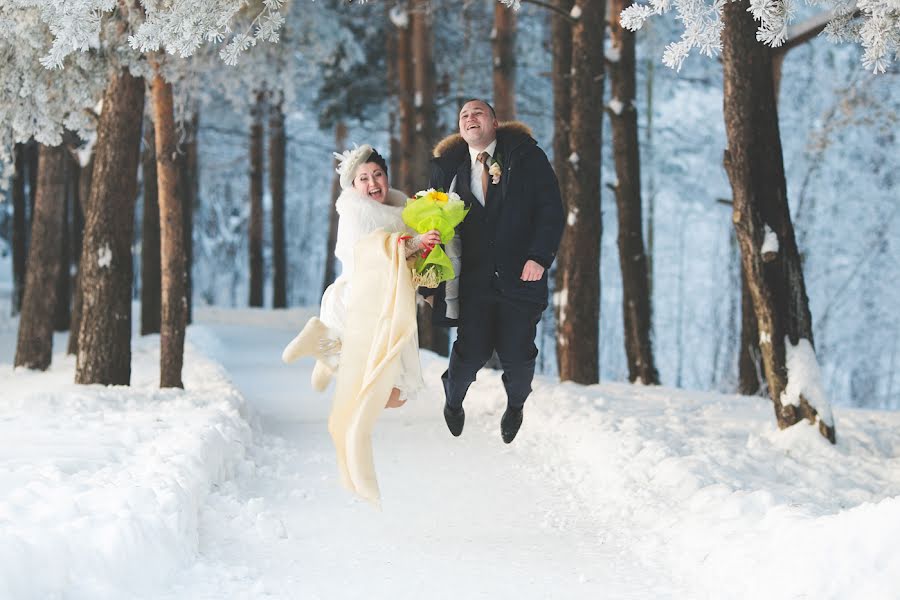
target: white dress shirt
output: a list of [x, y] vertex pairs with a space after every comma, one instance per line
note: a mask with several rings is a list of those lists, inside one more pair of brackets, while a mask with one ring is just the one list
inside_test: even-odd
[[[470, 187], [473, 194], [478, 201], [484, 206], [485, 202], [482, 191], [482, 178], [483, 168], [488, 168], [490, 159], [487, 164], [483, 167], [477, 157], [482, 152], [469, 147], [469, 151], [471, 159], [471, 174]], [[494, 156], [497, 143], [496, 139], [483, 150], [488, 153], [490, 157]]]

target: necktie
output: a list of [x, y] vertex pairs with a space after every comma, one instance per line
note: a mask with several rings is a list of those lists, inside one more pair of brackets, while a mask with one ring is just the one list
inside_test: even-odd
[[490, 156], [485, 150], [477, 156], [477, 160], [483, 165], [481, 178], [483, 197], [484, 202], [486, 206], [489, 169], [487, 162]]

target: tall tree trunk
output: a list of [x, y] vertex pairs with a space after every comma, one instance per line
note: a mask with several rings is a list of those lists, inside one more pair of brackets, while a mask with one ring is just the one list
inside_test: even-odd
[[[573, 203], [566, 193], [568, 189], [567, 176], [569, 169], [568, 165], [571, 106], [571, 96], [572, 24], [559, 13], [569, 14], [575, 0], [553, 0], [553, 4], [559, 12], [549, 12], [552, 56], [553, 131], [553, 162], [559, 185], [564, 209], [567, 215], [571, 212]], [[559, 294], [554, 293], [554, 305], [556, 326], [557, 366], [559, 366], [559, 352], [563, 337], [559, 335], [567, 306]], [[563, 289], [567, 261], [569, 257], [563, 253], [558, 253], [555, 270], [554, 291]]]
[[[387, 96], [395, 107], [399, 101], [398, 66], [398, 40], [399, 34], [396, 27], [391, 23], [390, 15], [392, 8], [391, 3], [384, 3], [384, 14], [385, 22], [388, 23], [385, 39], [386, 85]], [[400, 151], [399, 122], [396, 110], [388, 110], [388, 119], [389, 151], [390, 155], [389, 164], [389, 178], [394, 187], [409, 192], [404, 188], [400, 187], [399, 172], [401, 160]], [[335, 149], [341, 151], [340, 147]]]
[[286, 148], [285, 125], [285, 117], [281, 101], [273, 105], [270, 115], [269, 130], [269, 158], [270, 176], [269, 180], [271, 192], [272, 212], [271, 216], [272, 222], [273, 292], [273, 308], [285, 308], [287, 304], [287, 274], [285, 232], [285, 154]]
[[569, 213], [559, 253], [560, 263], [557, 268], [560, 283], [556, 293], [561, 296], [558, 348], [559, 373], [561, 379], [586, 384], [596, 383], [599, 379], [599, 349], [600, 242], [602, 231], [602, 217], [600, 207], [600, 177], [602, 112], [597, 109], [603, 102], [604, 72], [603, 57], [605, 22], [605, 0], [577, 0], [575, 4], [580, 10], [580, 20], [573, 26], [570, 98], [571, 106], [569, 148], [565, 179]]
[[111, 77], [105, 92], [96, 145], [81, 264], [83, 268], [82, 282], [83, 299], [75, 382], [83, 384], [128, 385], [130, 381], [131, 341], [131, 293], [133, 274], [131, 249], [136, 195], [142, 117], [144, 105], [144, 79], [132, 76], [126, 67]]
[[55, 331], [61, 332], [69, 329], [71, 322], [71, 238], [70, 223], [71, 205], [77, 184], [77, 165], [71, 153], [64, 143], [65, 156], [64, 163], [65, 183], [62, 196], [59, 200], [62, 204], [61, 209], [62, 226], [58, 243], [60, 244], [59, 263], [56, 286], [56, 302], [53, 319], [53, 327]]
[[26, 282], [26, 276], [28, 205], [25, 185], [28, 175], [26, 165], [25, 144], [16, 144], [14, 149], [15, 163], [15, 173], [12, 186], [13, 214], [12, 249], [13, 271], [13, 282], [12, 315], [20, 313]]
[[251, 110], [250, 151], [250, 190], [249, 255], [250, 276], [249, 287], [249, 307], [263, 307], [264, 273], [263, 242], [263, 185], [264, 151], [263, 116], [265, 109], [265, 93], [260, 91], [256, 96], [256, 100]]
[[399, 164], [397, 169], [390, 179], [394, 182], [394, 187], [412, 195], [415, 191], [413, 187], [415, 183], [412, 176], [412, 158], [414, 154], [414, 134], [415, 120], [413, 102], [415, 94], [414, 85], [412, 53], [412, 28], [408, 25], [397, 29], [397, 71], [399, 126]]
[[[335, 246], [336, 246], [338, 223], [338, 215], [336, 209], [336, 201], [341, 192], [340, 177], [336, 172], [332, 182], [328, 225], [329, 229], [325, 259], [325, 271], [323, 283], [323, 291], [337, 278], [336, 267]], [[340, 121], [335, 124], [335, 147], [339, 152], [345, 148], [347, 131], [345, 123]], [[338, 164], [337, 160], [334, 161], [336, 168]]]
[[[34, 214], [35, 208], [40, 164], [39, 163], [39, 144], [33, 139], [25, 144], [25, 159], [27, 167], [28, 179], [29, 184], [28, 187], [28, 223], [30, 224]], [[31, 227], [29, 226], [26, 230], [30, 236]]]
[[[431, 0], [417, 0], [414, 5], [411, 23], [413, 71], [415, 130], [409, 185], [421, 181], [427, 181], [432, 147], [437, 138], [437, 116], [434, 103], [435, 91], [435, 71], [432, 53], [432, 27]], [[436, 327], [432, 324], [431, 307], [421, 301], [418, 306], [417, 317], [420, 346], [446, 357], [449, 353], [449, 333], [446, 328]], [[407, 193], [414, 193], [411, 185]]]
[[516, 118], [515, 93], [515, 72], [516, 68], [515, 53], [516, 27], [516, 13], [499, 2], [494, 2], [494, 29], [492, 33], [493, 69], [493, 91], [494, 109], [499, 120], [511, 120]]
[[82, 317], [83, 295], [82, 282], [83, 263], [81, 259], [84, 237], [86, 206], [90, 194], [91, 178], [93, 167], [93, 157], [91, 157], [86, 165], [79, 169], [77, 200], [75, 204], [75, 213], [77, 238], [74, 245], [74, 254], [77, 266], [75, 281], [73, 287], [72, 320], [68, 342], [67, 353], [71, 355], [77, 355], [79, 334]]
[[143, 191], [143, 208], [141, 254], [141, 320], [140, 335], [160, 334], [161, 310], [160, 218], [156, 149], [155, 126], [153, 120], [147, 118], [144, 123], [142, 163]]
[[35, 210], [33, 214], [31, 242], [28, 254], [26, 275], [27, 279], [19, 326], [15, 361], [15, 366], [44, 370], [51, 364], [53, 335], [53, 320], [57, 296], [57, 284], [62, 258], [60, 239], [63, 234], [63, 221], [65, 198], [67, 149], [62, 145], [53, 147], [40, 145], [40, 170], [36, 187]]
[[178, 148], [176, 159], [176, 168], [178, 176], [178, 189], [177, 194], [183, 205], [183, 240], [185, 260], [185, 281], [186, 323], [190, 324], [192, 320], [192, 297], [193, 233], [194, 214], [199, 200], [199, 157], [197, 141], [198, 129], [198, 115], [196, 112], [190, 121], [184, 122], [184, 141]]
[[[655, 215], [656, 183], [654, 171], [652, 168], [647, 176], [647, 221], [646, 225], [647, 237], [647, 269], [648, 293], [652, 300], [654, 285], [655, 227]], [[645, 149], [645, 160], [647, 165], [654, 165], [653, 122], [653, 87], [655, 69], [653, 60], [647, 60], [646, 64], [646, 119], [647, 123]]]
[[152, 85], [154, 115], [160, 232], [161, 301], [160, 356], [160, 388], [172, 387], [183, 388], [182, 377], [183, 356], [186, 318], [184, 234], [183, 228], [184, 206], [178, 195], [177, 148], [174, 118], [172, 85], [164, 81], [159, 71], [159, 63], [155, 63], [156, 72]]
[[[801, 394], [799, 405], [781, 402], [789, 377], [786, 362], [786, 343], [798, 344], [802, 338], [813, 344], [812, 325], [801, 264], [789, 211], [772, 73], [771, 49], [756, 41], [756, 23], [748, 12], [749, 0], [727, 3], [723, 9], [723, 32], [724, 112], [728, 145], [723, 161], [733, 189], [733, 220], [741, 250], [742, 262], [759, 327], [762, 361], [779, 428], [786, 428], [805, 418], [818, 425], [823, 436], [834, 443], [835, 433], [833, 423], [825, 421]], [[776, 254], [761, 254], [766, 225], [777, 235], [779, 248]]]
[[755, 395], [760, 391], [759, 368], [759, 333], [751, 295], [742, 266], [740, 266], [741, 272], [741, 317], [740, 348], [738, 356], [738, 392], [745, 395]]
[[616, 198], [618, 222], [618, 245], [623, 292], [624, 341], [630, 382], [640, 381], [646, 384], [659, 384], [659, 378], [654, 362], [651, 339], [651, 301], [648, 279], [648, 263], [643, 242], [643, 228], [638, 127], [636, 104], [636, 75], [635, 34], [621, 27], [620, 13], [632, 4], [632, 0], [611, 0], [611, 39], [614, 58], [609, 63], [612, 97], [608, 110], [610, 116], [617, 183], [614, 188]]

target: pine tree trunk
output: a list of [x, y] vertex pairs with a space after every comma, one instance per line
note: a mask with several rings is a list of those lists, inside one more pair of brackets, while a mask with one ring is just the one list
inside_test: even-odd
[[[725, 4], [723, 11], [723, 34], [724, 110], [728, 147], [723, 161], [733, 189], [733, 221], [741, 250], [742, 262], [760, 333], [760, 348], [764, 370], [779, 427], [786, 428], [805, 418], [814, 423], [818, 420], [820, 433], [831, 441], [835, 440], [835, 429], [819, 419], [814, 408], [801, 396], [800, 405], [782, 404], [781, 398], [787, 384], [786, 340], [795, 345], [802, 338], [813, 344], [811, 319], [800, 260], [789, 212], [772, 73], [771, 49], [756, 41], [756, 23], [747, 11], [749, 0]], [[767, 224], [778, 235], [779, 249], [776, 255], [764, 258], [761, 251]]]
[[611, 0], [612, 22], [610, 28], [612, 47], [618, 58], [609, 63], [611, 81], [612, 103], [608, 110], [610, 116], [615, 167], [618, 181], [615, 187], [618, 222], [618, 245], [623, 291], [624, 342], [629, 372], [629, 382], [641, 381], [645, 384], [659, 384], [659, 378], [654, 361], [651, 340], [651, 302], [648, 279], [648, 261], [644, 248], [637, 110], [636, 105], [636, 75], [635, 34], [621, 27], [620, 13], [632, 4], [632, 0]]
[[185, 130], [185, 138], [176, 155], [176, 168], [178, 176], [178, 197], [182, 200], [183, 210], [183, 238], [185, 261], [185, 281], [186, 323], [190, 324], [192, 320], [192, 292], [193, 234], [194, 212], [199, 200], [199, 158], [197, 141], [198, 129], [198, 116], [196, 112], [192, 119], [184, 124]]
[[81, 258], [84, 239], [86, 204], [90, 194], [91, 178], [93, 167], [93, 156], [85, 166], [79, 169], [78, 188], [75, 206], [76, 228], [77, 236], [74, 246], [74, 254], [77, 266], [75, 281], [73, 287], [72, 320], [68, 341], [67, 354], [72, 355], [78, 355], [78, 340], [82, 316], [83, 292], [81, 283], [82, 279], [83, 264]]
[[250, 277], [249, 288], [249, 307], [263, 307], [264, 273], [263, 242], [263, 191], [264, 147], [263, 116], [265, 108], [265, 96], [263, 92], [257, 92], [256, 101], [251, 110], [250, 151], [250, 190], [249, 255]]
[[277, 102], [273, 107], [270, 116], [269, 163], [272, 212], [273, 301], [273, 308], [285, 308], [287, 304], [287, 273], [285, 235], [285, 153], [286, 149], [285, 126], [285, 118], [281, 102]]
[[71, 323], [71, 255], [70, 208], [74, 193], [74, 188], [77, 184], [77, 166], [69, 150], [64, 143], [65, 157], [64, 161], [65, 183], [63, 193], [61, 198], [62, 226], [58, 243], [60, 244], [59, 263], [56, 286], [56, 300], [53, 321], [53, 330], [60, 332], [67, 331]]
[[52, 147], [40, 145], [40, 170], [36, 187], [36, 199], [32, 222], [32, 232], [26, 270], [26, 284], [19, 325], [17, 345], [14, 364], [32, 369], [45, 370], [52, 362], [53, 320], [57, 297], [57, 284], [62, 258], [60, 239], [63, 235], [66, 176], [67, 149], [62, 145]]
[[515, 54], [516, 26], [516, 12], [498, 2], [494, 2], [494, 29], [492, 33], [493, 69], [493, 104], [498, 120], [511, 120], [516, 118], [515, 95], [515, 71], [516, 67]]
[[[392, 105], [396, 106], [399, 100], [398, 67], [398, 59], [397, 52], [399, 35], [397, 29], [390, 21], [390, 13], [393, 7], [388, 3], [384, 4], [384, 19], [388, 24], [385, 37], [386, 91]], [[405, 189], [398, 186], [399, 182], [398, 178], [401, 159], [400, 152], [399, 121], [395, 110], [388, 110], [389, 160], [389, 179], [397, 189]]]
[[741, 266], [741, 316], [740, 349], [738, 357], [739, 378], [738, 383], [738, 393], [746, 395], [755, 395], [760, 391], [759, 370], [759, 337], [756, 317], [753, 306], [753, 301]]
[[128, 385], [130, 381], [131, 341], [131, 293], [133, 274], [131, 250], [140, 148], [140, 138], [144, 101], [144, 80], [132, 76], [126, 68], [111, 76], [105, 92], [96, 145], [81, 264], [83, 268], [82, 278], [83, 302], [78, 344], [79, 348], [75, 381], [82, 384]]
[[14, 151], [15, 171], [12, 186], [13, 216], [12, 247], [13, 277], [12, 315], [18, 314], [21, 310], [26, 281], [27, 235], [27, 217], [28, 207], [25, 185], [28, 175], [26, 166], [25, 145], [16, 143]]
[[569, 214], [559, 253], [560, 263], [558, 267], [560, 282], [557, 292], [561, 298], [558, 346], [559, 375], [561, 379], [584, 384], [596, 383], [599, 379], [599, 305], [600, 283], [599, 273], [602, 220], [600, 208], [600, 177], [602, 112], [598, 109], [603, 103], [604, 71], [603, 57], [605, 21], [605, 1], [577, 0], [575, 4], [580, 8], [581, 17], [573, 27], [572, 42], [572, 77], [570, 89], [571, 110], [568, 160], [565, 166]]
[[143, 206], [141, 256], [141, 320], [140, 335], [160, 334], [161, 312], [161, 274], [160, 251], [160, 212], [158, 196], [158, 180], [156, 154], [155, 124], [149, 117], [144, 122], [142, 164], [143, 192]]
[[[335, 246], [336, 246], [338, 223], [338, 215], [336, 209], [336, 201], [341, 192], [340, 177], [336, 172], [332, 180], [328, 227], [329, 227], [325, 259], [325, 270], [323, 284], [323, 292], [337, 278], [336, 267]], [[340, 120], [335, 126], [335, 147], [340, 153], [345, 148], [347, 131], [346, 125]], [[335, 160], [335, 169], [339, 163]]]
[[[556, 12], [549, 12], [552, 58], [553, 128], [553, 162], [560, 189], [564, 210], [568, 215], [572, 207], [572, 203], [566, 192], [568, 188], [567, 181], [571, 108], [570, 88], [571, 84], [572, 36], [572, 27], [569, 21]], [[554, 293], [554, 304], [556, 328], [557, 356], [557, 367], [559, 363], [559, 353], [561, 341], [560, 328], [566, 307], [560, 301], [561, 295]], [[555, 270], [554, 288], [555, 292], [563, 288], [568, 256], [564, 253], [558, 253]], [[553, 0], [553, 5], [560, 11], [568, 15], [575, 0]], [[564, 237], [561, 246], [565, 244]]]
[[158, 70], [158, 62], [155, 66], [157, 71], [152, 84], [154, 119], [160, 231], [161, 298], [160, 359], [160, 388], [172, 387], [183, 388], [182, 373], [186, 318], [184, 234], [183, 227], [184, 208], [182, 200], [178, 197], [177, 146], [174, 118], [172, 85], [164, 81]]
[[415, 120], [413, 102], [415, 93], [414, 88], [411, 35], [411, 27], [397, 28], [397, 65], [399, 128], [399, 164], [397, 169], [391, 177], [394, 187], [410, 194], [414, 194], [412, 175], [412, 163]]
[[410, 183], [428, 181], [431, 150], [437, 136], [436, 110], [434, 101], [435, 95], [435, 72], [432, 54], [433, 43], [430, 0], [416, 0], [414, 7], [411, 22], [412, 37], [411, 42], [413, 69], [413, 110], [414, 120], [413, 149], [411, 164]]
[[[413, 73], [415, 132], [413, 138], [413, 151], [410, 176], [410, 190], [404, 190], [412, 195], [415, 182], [428, 181], [431, 150], [437, 136], [437, 117], [434, 100], [435, 94], [435, 71], [432, 53], [433, 46], [431, 4], [430, 0], [419, 0], [415, 3], [411, 22]], [[417, 313], [418, 331], [420, 346], [444, 356], [449, 355], [449, 333], [446, 328], [436, 327], [432, 324], [431, 308], [423, 302], [418, 305]]]
[[[29, 225], [26, 230], [29, 236], [31, 229], [30, 224], [33, 217], [35, 208], [40, 164], [39, 163], [39, 144], [33, 139], [24, 145], [26, 166], [29, 185], [28, 186], [28, 221]], [[30, 240], [26, 244], [30, 244]]]

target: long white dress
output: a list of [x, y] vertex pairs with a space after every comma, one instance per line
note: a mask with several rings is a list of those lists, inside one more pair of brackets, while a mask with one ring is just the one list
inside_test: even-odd
[[[347, 317], [347, 308], [354, 271], [354, 246], [365, 236], [379, 229], [392, 233], [413, 234], [403, 222], [401, 214], [407, 198], [405, 194], [393, 188], [389, 189], [384, 205], [375, 201], [351, 188], [343, 190], [336, 202], [336, 210], [339, 216], [335, 255], [340, 264], [340, 275], [325, 291], [321, 300], [320, 319], [329, 329], [330, 336], [338, 340], [342, 339]], [[401, 398], [409, 398], [424, 386], [418, 366], [418, 340], [416, 336], [401, 354], [401, 373], [396, 384], [401, 392]], [[336, 356], [332, 366], [338, 365]]]

